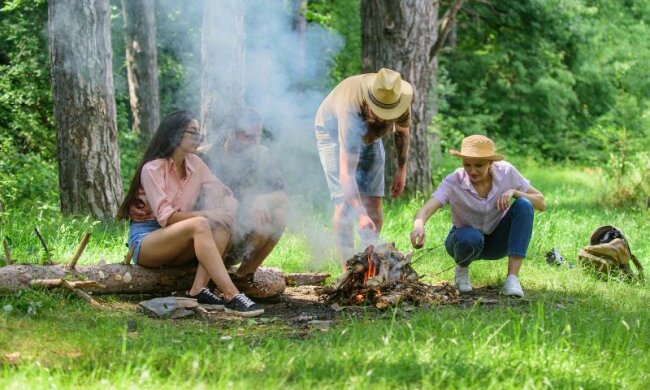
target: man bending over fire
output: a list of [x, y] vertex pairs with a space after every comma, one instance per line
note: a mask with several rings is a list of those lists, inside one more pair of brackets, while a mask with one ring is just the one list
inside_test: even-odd
[[256, 282], [253, 277], [255, 272], [277, 244], [286, 227], [286, 208], [288, 199], [280, 172], [273, 164], [268, 148], [260, 144], [262, 131], [262, 117], [258, 112], [250, 108], [245, 108], [231, 119], [229, 128], [215, 147], [206, 152], [207, 158], [215, 175], [234, 192], [235, 197], [239, 203], [239, 207], [231, 240], [224, 253], [224, 263], [228, 268], [240, 264], [236, 271], [229, 271], [232, 281], [238, 289], [252, 298], [269, 298], [271, 294], [266, 287]]
[[336, 235], [338, 255], [342, 263], [352, 256], [354, 244], [353, 226], [356, 219], [364, 247], [375, 240], [382, 228], [383, 220], [382, 199], [384, 195], [384, 175], [385, 153], [381, 138], [390, 133], [394, 133], [398, 164], [391, 188], [391, 195], [395, 198], [404, 192], [406, 177], [406, 166], [409, 144], [410, 106], [414, 92], [410, 84], [402, 80], [398, 72], [383, 68], [379, 72], [349, 77], [336, 86], [320, 105], [315, 120], [315, 128], [318, 150], [331, 196], [335, 206], [333, 221], [333, 228]]

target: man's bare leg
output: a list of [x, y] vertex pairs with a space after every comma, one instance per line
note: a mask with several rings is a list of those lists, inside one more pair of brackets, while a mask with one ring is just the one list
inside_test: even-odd
[[353, 231], [354, 221], [351, 219], [349, 207], [344, 202], [336, 203], [333, 218], [333, 228], [336, 240], [337, 252], [341, 265], [345, 267], [345, 262], [352, 257], [353, 253], [354, 243]]
[[248, 275], [253, 274], [256, 270], [269, 255], [279, 241], [286, 227], [286, 210], [280, 208], [272, 210], [272, 221], [270, 225], [261, 232], [254, 233], [250, 236], [252, 249], [248, 258], [241, 264], [236, 273], [236, 276], [241, 277]]

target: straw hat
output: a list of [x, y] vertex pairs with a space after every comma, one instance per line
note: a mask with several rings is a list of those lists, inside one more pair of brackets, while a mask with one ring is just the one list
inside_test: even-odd
[[407, 82], [402, 80], [400, 73], [390, 69], [382, 68], [376, 73], [372, 73], [364, 75], [364, 81], [367, 88], [367, 94], [366, 99], [372, 112], [381, 119], [390, 120], [400, 117], [407, 109], [410, 105], [413, 97], [413, 87]]
[[454, 150], [450, 150], [450, 154], [457, 157], [466, 158], [482, 159], [494, 161], [499, 161], [505, 158], [501, 155], [495, 154], [496, 149], [493, 141], [487, 137], [480, 135], [473, 135], [465, 137], [462, 141], [460, 151]]

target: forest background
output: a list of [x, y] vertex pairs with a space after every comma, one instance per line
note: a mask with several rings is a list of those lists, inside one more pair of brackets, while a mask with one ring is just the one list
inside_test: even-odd
[[[645, 388], [650, 380], [650, 287], [640, 284], [597, 279], [577, 268], [551, 267], [543, 260], [545, 252], [556, 247], [571, 263], [596, 226], [610, 223], [623, 229], [647, 270], [650, 249], [647, 237], [650, 196], [649, 112], [650, 94], [650, 0], [507, 0], [427, 1], [323, 0], [270, 2], [249, 0], [245, 3], [281, 4], [287, 20], [292, 20], [298, 3], [304, 23], [325, 33], [316, 37], [333, 42], [324, 52], [328, 62], [308, 84], [291, 87], [318, 90], [320, 99], [338, 82], [367, 68], [363, 29], [370, 10], [382, 5], [438, 5], [437, 15], [440, 21], [455, 4], [463, 4], [429, 68], [437, 70], [427, 102], [432, 109], [424, 130], [432, 179], [400, 200], [387, 200], [383, 239], [394, 241], [400, 250], [408, 250], [412, 217], [437, 182], [459, 163], [447, 154], [466, 134], [485, 134], [496, 140], [499, 148], [546, 197], [548, 209], [536, 215], [529, 257], [521, 276], [526, 299], [424, 308], [415, 310], [365, 311], [357, 317], [342, 313], [329, 330], [307, 329], [267, 315], [258, 320], [154, 320], [136, 312], [133, 304], [116, 297], [101, 297], [109, 310], [97, 310], [67, 292], [33, 289], [0, 295], [0, 388], [253, 388]], [[123, 259], [128, 222], [61, 211], [57, 139], [48, 37], [48, 2], [44, 0], [0, 0], [0, 238], [6, 240], [16, 263], [40, 263], [47, 257], [32, 228], [39, 226], [56, 262], [71, 258], [83, 232], [92, 230], [92, 238], [78, 264], [114, 263]], [[200, 112], [202, 1], [155, 0], [154, 4], [160, 116], [180, 107]], [[326, 271], [337, 277], [340, 268], [331, 252], [331, 221], [321, 172], [312, 192], [292, 194], [294, 203], [314, 208], [293, 223], [265, 264], [290, 272]], [[129, 94], [123, 1], [110, 1], [110, 31], [121, 185], [126, 189], [147, 139], [135, 130]], [[452, 262], [441, 245], [449, 228], [449, 211], [444, 209], [427, 223], [428, 255], [414, 266], [425, 282], [436, 284], [453, 279]], [[504, 262], [478, 262], [472, 265], [472, 281], [477, 290], [492, 292], [503, 285]], [[314, 162], [292, 164], [300, 168], [318, 163], [313, 142], [288, 154], [290, 162], [303, 152]], [[268, 13], [257, 10], [252, 21], [258, 25], [274, 25]], [[265, 142], [272, 146], [281, 126], [268, 126]], [[310, 135], [314, 111], [304, 113], [307, 126], [296, 131]]]
[[[593, 166], [610, 181], [604, 199], [612, 203], [647, 207], [650, 160], [647, 148], [650, 138], [648, 107], [650, 100], [650, 79], [647, 68], [650, 58], [649, 29], [650, 1], [515, 1], [492, 2], [467, 2], [459, 12], [453, 33], [438, 57], [437, 87], [431, 97], [435, 116], [427, 128], [431, 143], [431, 159], [438, 159], [450, 147], [455, 147], [464, 135], [480, 133], [496, 139], [501, 150], [511, 156], [527, 156], [540, 162], [551, 161]], [[0, 204], [5, 211], [25, 207], [58, 210], [57, 153], [47, 36], [47, 1], [4, 1], [0, 2], [0, 153]], [[187, 66], [189, 57], [196, 59], [200, 40], [201, 7], [184, 7], [183, 2], [156, 1], [160, 113], [181, 107], [199, 111], [201, 95], [189, 88], [201, 76], [197, 67]], [[321, 80], [325, 87], [331, 87], [344, 78], [361, 72], [360, 1], [315, 1], [308, 1], [304, 15], [308, 23], [322, 25], [343, 38], [344, 45], [333, 58], [328, 76]], [[111, 25], [113, 64], [121, 169], [125, 189], [143, 148], [133, 131], [128, 92], [121, 4], [114, 0], [111, 4]], [[445, 171], [445, 165], [433, 162], [434, 183]], [[180, 32], [190, 35], [180, 39]]]

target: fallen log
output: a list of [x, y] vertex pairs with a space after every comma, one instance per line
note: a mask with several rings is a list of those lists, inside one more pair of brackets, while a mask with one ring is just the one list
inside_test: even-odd
[[[97, 294], [169, 294], [173, 292], [189, 290], [194, 280], [196, 269], [196, 264], [171, 267], [161, 267], [154, 269], [139, 266], [118, 263], [114, 264], [101, 264], [89, 266], [77, 266], [71, 269], [67, 264], [45, 266], [33, 265], [13, 265], [0, 268], [0, 294], [29, 288], [33, 286], [43, 286], [49, 288], [65, 287], [69, 286], [73, 289], [82, 288], [85, 293]], [[263, 285], [270, 295], [282, 294], [286, 286], [283, 272], [276, 269], [260, 267], [254, 277], [256, 283]]]
[[[163, 267], [152, 269], [134, 265], [127, 265], [121, 264], [104, 264], [88, 266], [77, 266], [72, 270], [68, 265], [60, 264], [47, 266], [33, 265], [11, 265], [0, 268], [0, 293], [10, 291], [16, 291], [29, 288], [34, 284], [40, 284], [49, 287], [61, 287], [60, 280], [81, 281], [93, 281], [97, 284], [91, 284], [83, 287], [84, 291], [94, 294], [130, 294], [134, 293], [151, 294], [166, 294], [175, 291], [184, 291], [190, 287], [193, 281], [196, 270], [196, 264], [174, 267]], [[37, 280], [51, 280], [48, 282], [37, 283]]]
[[307, 285], [318, 286], [323, 285], [325, 281], [331, 275], [328, 273], [290, 273], [285, 275], [285, 281], [287, 286], [303, 286]]

